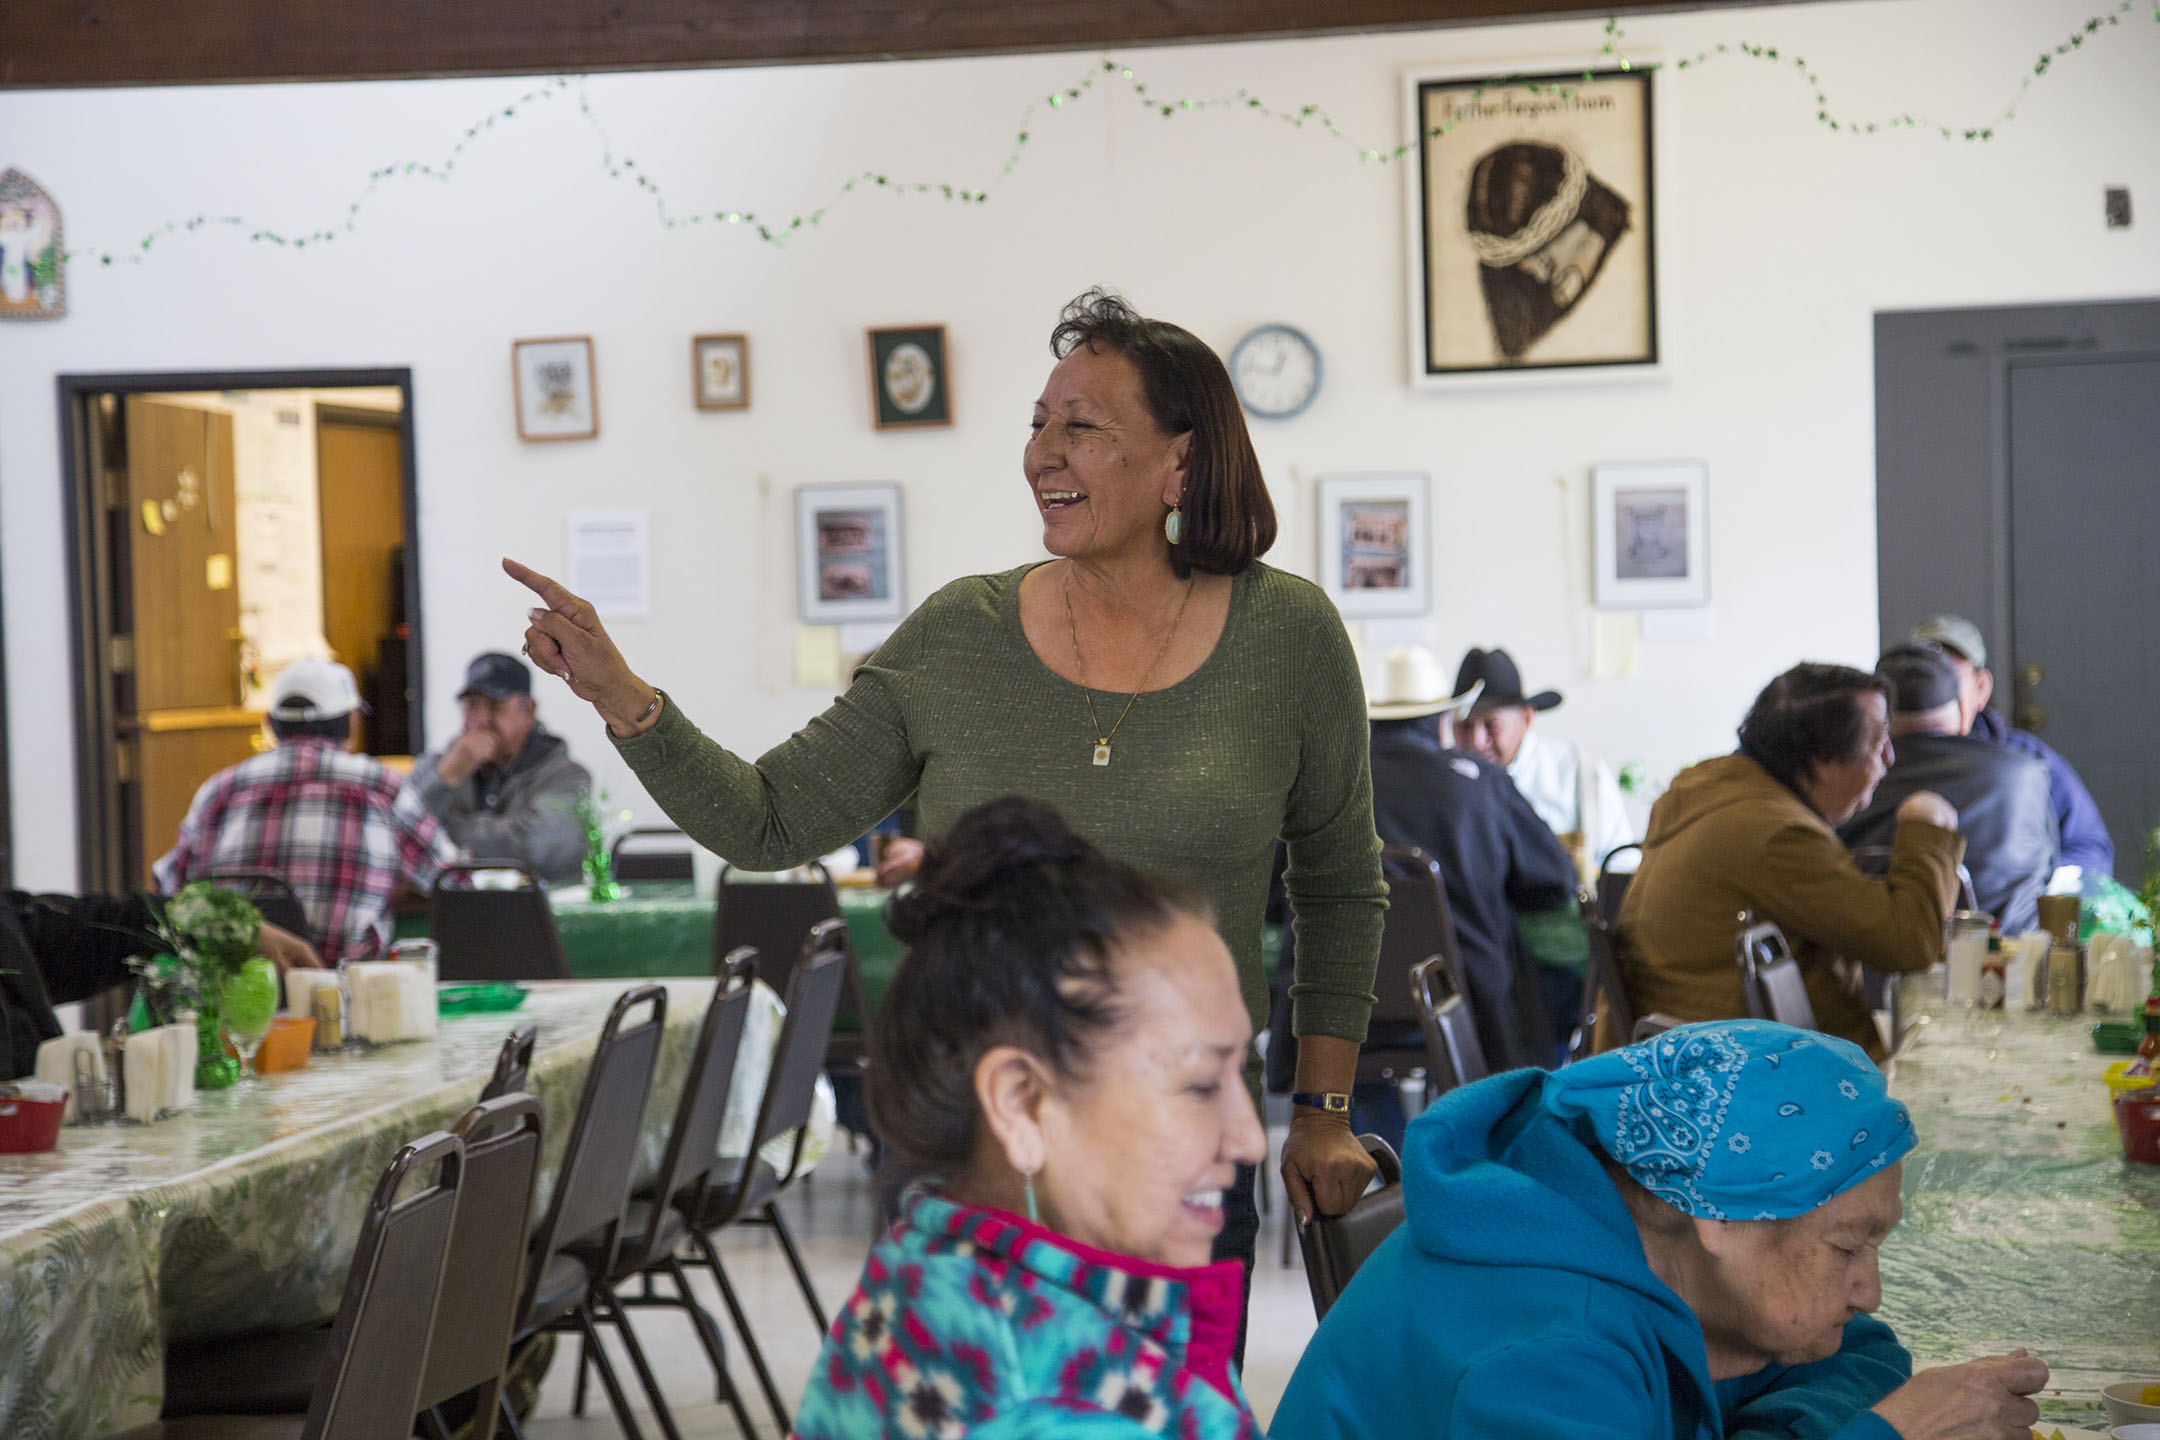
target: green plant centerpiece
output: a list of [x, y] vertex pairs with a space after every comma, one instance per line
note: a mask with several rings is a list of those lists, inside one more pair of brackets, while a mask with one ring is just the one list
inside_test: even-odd
[[[596, 800], [590, 793], [578, 797], [575, 809], [584, 831], [586, 850], [583, 866], [590, 900], [597, 903], [609, 903], [621, 899], [622, 891], [614, 876], [610, 846], [610, 822], [603, 809], [607, 798], [604, 790]], [[613, 828], [618, 829], [631, 818], [627, 810], [616, 817]]]
[[228, 987], [236, 1003], [259, 1008], [261, 1003], [260, 968], [269, 964], [256, 951], [263, 917], [257, 907], [240, 893], [197, 880], [164, 901], [148, 939], [158, 948], [154, 953], [136, 956], [129, 962], [139, 979], [137, 999], [147, 1025], [175, 1024], [192, 1011], [198, 1031], [197, 1089], [227, 1088], [241, 1077], [240, 1063], [226, 1053], [221, 1021]]

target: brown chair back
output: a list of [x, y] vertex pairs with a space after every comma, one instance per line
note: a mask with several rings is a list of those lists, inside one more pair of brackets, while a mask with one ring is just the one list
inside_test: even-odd
[[1736, 960], [1740, 969], [1743, 993], [1751, 1018], [1766, 1019], [1804, 1029], [1816, 1029], [1816, 1021], [1801, 969], [1780, 927], [1771, 922], [1746, 923], [1751, 917], [1743, 915], [1743, 926], [1736, 940]]
[[1388, 1144], [1376, 1135], [1365, 1134], [1357, 1137], [1378, 1165], [1380, 1186], [1361, 1197], [1345, 1215], [1318, 1218], [1299, 1227], [1300, 1243], [1317, 1318], [1322, 1319], [1359, 1268], [1401, 1224], [1405, 1215], [1399, 1158]]
[[1628, 887], [1638, 869], [1644, 852], [1641, 844], [1633, 842], [1616, 847], [1608, 853], [1598, 875], [1595, 886], [1600, 911], [1609, 930], [1617, 927], [1621, 907]]
[[274, 870], [255, 868], [214, 867], [201, 877], [222, 888], [237, 892], [254, 904], [264, 920], [296, 935], [312, 944], [319, 944], [320, 940], [300, 898], [288, 880]]
[[1412, 968], [1410, 982], [1423, 1030], [1428, 1058], [1428, 1090], [1435, 1094], [1485, 1078], [1490, 1071], [1466, 998], [1454, 990], [1444, 958], [1435, 955]]
[[737, 1058], [749, 1015], [755, 956], [746, 947], [731, 955], [698, 1030], [649, 1211], [650, 1219], [638, 1255], [650, 1257], [660, 1252], [659, 1237], [672, 1204], [691, 1216], [702, 1210], [704, 1192], [711, 1185]]
[[497, 1056], [494, 1068], [479, 1097], [482, 1103], [527, 1089], [531, 1065], [536, 1044], [537, 1028], [531, 1021], [515, 1027], [507, 1034]]
[[1614, 1035], [1629, 1036], [1634, 1028], [1634, 1018], [1619, 968], [1611, 932], [1596, 896], [1586, 888], [1578, 891], [1578, 908], [1585, 927], [1588, 949], [1580, 1023], [1571, 1041], [1569, 1060], [1581, 1060], [1596, 1051], [1595, 1033], [1601, 1016], [1608, 1018]]
[[[502, 1377], [514, 1331], [542, 1140], [543, 1111], [539, 1101], [527, 1093], [507, 1093], [470, 1108], [453, 1130], [465, 1145], [465, 1172], [434, 1316], [434, 1329], [418, 1399], [423, 1410]], [[482, 1413], [493, 1418], [493, 1397]]]
[[609, 849], [612, 876], [619, 882], [654, 881], [689, 881], [696, 878], [691, 843], [683, 832], [673, 827], [637, 827], [617, 837]]

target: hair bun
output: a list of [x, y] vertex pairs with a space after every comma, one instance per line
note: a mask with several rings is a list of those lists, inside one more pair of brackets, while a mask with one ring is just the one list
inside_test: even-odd
[[1017, 908], [1026, 903], [1035, 872], [1046, 866], [1066, 866], [1098, 855], [1095, 849], [1046, 804], [1019, 796], [1006, 796], [978, 807], [944, 839], [929, 846], [911, 887], [892, 901], [887, 924], [896, 938], [911, 947], [944, 918], [957, 911], [980, 912]]

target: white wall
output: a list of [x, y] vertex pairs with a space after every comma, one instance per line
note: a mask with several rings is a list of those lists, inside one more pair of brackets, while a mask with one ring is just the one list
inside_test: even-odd
[[[1160, 118], [1115, 89], [1033, 116], [1022, 162], [983, 207], [859, 192], [781, 252], [728, 225], [663, 229], [648, 195], [609, 174], [572, 93], [520, 109], [470, 146], [449, 181], [392, 178], [335, 244], [283, 251], [217, 227], [163, 238], [141, 266], [74, 264], [67, 319], [0, 330], [0, 528], [18, 873], [27, 883], [67, 885], [75, 868], [55, 373], [409, 364], [415, 380], [430, 726], [443, 736], [466, 656], [518, 640], [524, 600], [492, 567], [500, 553], [560, 566], [567, 509], [595, 503], [654, 512], [655, 620], [618, 627], [632, 661], [729, 742], [755, 752], [815, 712], [825, 697], [793, 688], [791, 487], [808, 482], [903, 481], [914, 590], [1039, 554], [1016, 462], [1059, 303], [1101, 281], [1225, 349], [1257, 322], [1287, 320], [1316, 337], [1328, 363], [1326, 389], [1303, 418], [1254, 428], [1287, 525], [1274, 561], [1311, 573], [1311, 478], [1331, 471], [1420, 468], [1432, 473], [1442, 591], [1429, 638], [1450, 659], [1470, 643], [1510, 645], [1531, 682], [1568, 692], [1549, 727], [1660, 771], [1729, 745], [1732, 723], [1765, 677], [1801, 656], [1868, 662], [1875, 646], [1870, 317], [1876, 309], [2140, 296], [2160, 288], [2160, 27], [2138, 8], [2043, 78], [1993, 143], [1829, 134], [1793, 71], [1734, 57], [1664, 78], [1663, 319], [1673, 367], [1666, 383], [1434, 395], [1406, 387], [1401, 179], [1343, 144], [1232, 108]], [[202, 212], [299, 232], [339, 220], [376, 165], [442, 159], [464, 128], [545, 82], [486, 81], [0, 94], [0, 151], [59, 198], [72, 244], [125, 251], [152, 228]], [[814, 207], [862, 170], [975, 187], [996, 180], [1024, 106], [1095, 71], [1097, 56], [1073, 55], [594, 78], [585, 92], [616, 148], [661, 184], [676, 212], [735, 208], [780, 218]], [[1742, 39], [1805, 55], [1842, 113], [1984, 123], [1999, 115], [2039, 53], [2080, 25], [2099, 0], [1851, 0], [1630, 20], [1630, 52], [1673, 57]], [[1636, 677], [1588, 680], [1587, 467], [1599, 460], [1701, 456], [1710, 463], [1713, 636], [1645, 644]], [[1162, 97], [1256, 94], [1283, 108], [1319, 103], [1361, 144], [1397, 143], [1404, 69], [1515, 60], [1579, 66], [1603, 43], [1599, 22], [1122, 52]], [[868, 423], [863, 328], [929, 320], [951, 327], [958, 424], [932, 434], [876, 433]], [[515, 439], [507, 355], [515, 336], [593, 335], [603, 428], [597, 442], [526, 445]], [[687, 338], [707, 329], [751, 334], [755, 407], [743, 415], [696, 413], [688, 395]], [[590, 716], [558, 689], [542, 705], [617, 798], [647, 808]], [[2144, 215], [2130, 232], [2102, 230], [2101, 187], [2129, 183]]]

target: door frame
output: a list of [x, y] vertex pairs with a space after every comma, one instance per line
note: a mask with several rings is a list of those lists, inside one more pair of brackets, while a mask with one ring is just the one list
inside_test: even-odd
[[1882, 647], [1903, 641], [1916, 623], [1945, 610], [1966, 616], [1981, 628], [1998, 682], [2016, 676], [2010, 537], [2010, 375], [2014, 367], [2136, 359], [2160, 349], [2160, 299], [2128, 298], [2116, 301], [1878, 312], [1873, 321], [1874, 356], [1878, 622]]
[[[83, 373], [56, 376], [61, 442], [60, 484], [66, 546], [77, 809], [78, 889], [90, 892], [133, 889], [120, 864], [118, 763], [111, 737], [115, 710], [108, 653], [113, 628], [104, 586], [111, 565], [100, 476], [92, 472], [94, 407], [99, 397], [168, 392], [394, 387], [402, 394], [399, 428], [405, 536], [404, 597], [410, 629], [406, 684], [413, 698], [408, 719], [415, 754], [424, 748], [425, 687], [413, 384], [410, 368], [372, 368]], [[0, 807], [5, 805], [4, 754], [0, 754]], [[0, 808], [0, 835], [4, 835], [5, 809]]]

